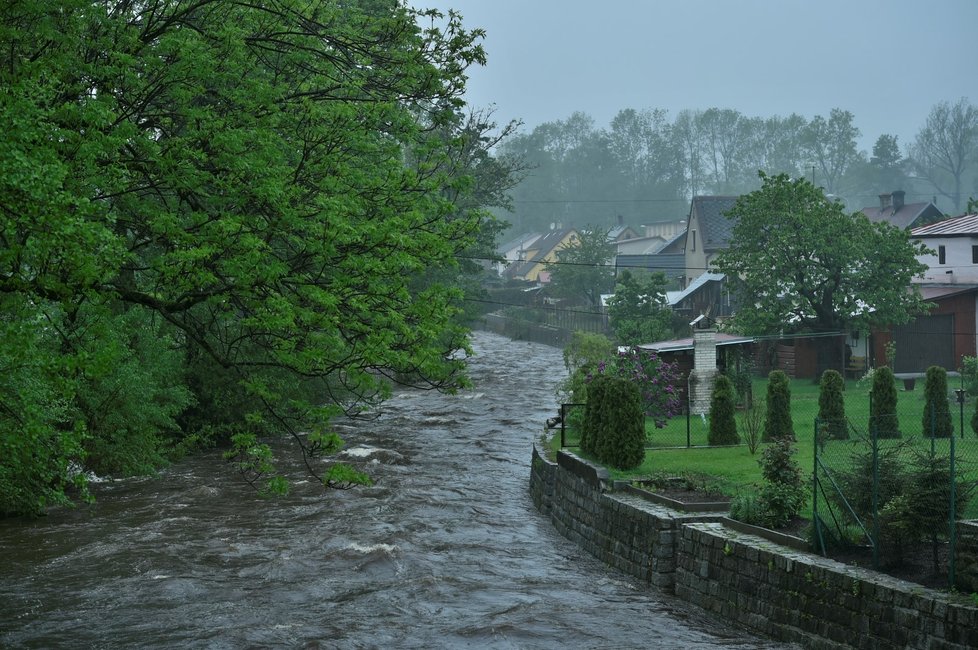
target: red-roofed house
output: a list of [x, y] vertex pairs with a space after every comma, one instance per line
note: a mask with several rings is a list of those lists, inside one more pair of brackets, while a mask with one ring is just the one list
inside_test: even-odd
[[899, 228], [909, 229], [933, 223], [944, 219], [943, 213], [931, 202], [925, 202], [905, 204], [905, 191], [900, 190], [890, 193], [879, 195], [880, 201], [879, 207], [866, 207], [861, 210], [871, 221], [878, 222], [885, 221]]

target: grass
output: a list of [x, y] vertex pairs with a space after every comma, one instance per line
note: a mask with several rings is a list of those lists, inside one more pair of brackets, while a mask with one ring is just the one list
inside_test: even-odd
[[[710, 477], [712, 486], [731, 496], [753, 489], [762, 481], [758, 461], [761, 449], [752, 455], [745, 444], [729, 447], [707, 447], [708, 422], [704, 417], [683, 415], [670, 419], [664, 428], [655, 428], [651, 422], [647, 424], [647, 448], [644, 462], [637, 469], [626, 471], [610, 470], [613, 478], [629, 480], [660, 475]], [[792, 419], [797, 440], [795, 457], [806, 476], [811, 476], [814, 466], [814, 425], [818, 410], [819, 386], [810, 380], [792, 380], [790, 385]], [[902, 439], [881, 441], [881, 447], [908, 442], [920, 450], [930, 451], [932, 443], [937, 451], [946, 453], [950, 444], [947, 439], [932, 440], [923, 436], [924, 382], [918, 381], [914, 391], [905, 391], [899, 383], [897, 410]], [[960, 412], [957, 404], [951, 405], [958, 470], [966, 480], [978, 481], [978, 438], [969, 426], [974, 407], [970, 402], [964, 409], [964, 438], [960, 437]], [[847, 379], [844, 398], [847, 417], [858, 433], [865, 434], [868, 426], [869, 412], [869, 384]], [[851, 464], [854, 445], [831, 441], [823, 453], [823, 462], [837, 462], [839, 466]], [[766, 393], [767, 379], [756, 379], [753, 388], [755, 400], [763, 400]], [[978, 516], [978, 499], [972, 499], [967, 515]], [[576, 445], [576, 438], [568, 430], [567, 437], [568, 447]], [[743, 413], [738, 415], [738, 429], [743, 437]], [[554, 445], [560, 447], [559, 435]]]

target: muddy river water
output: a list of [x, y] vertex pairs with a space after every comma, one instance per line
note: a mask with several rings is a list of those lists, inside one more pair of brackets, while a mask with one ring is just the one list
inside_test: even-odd
[[530, 451], [547, 418], [556, 412], [554, 385], [564, 369], [560, 350], [478, 332], [470, 368], [475, 387], [453, 396], [413, 390], [398, 391], [379, 420], [340, 423], [347, 459], [372, 474], [374, 487], [325, 493], [295, 470], [296, 486], [288, 497], [264, 500], [239, 479], [215, 450], [177, 464], [155, 477], [95, 482], [96, 504], [52, 512], [39, 520], [0, 519], [0, 648], [549, 648], [773, 648], [784, 647], [719, 622], [687, 604], [614, 572], [556, 533], [548, 521], [533, 508], [528, 492]]

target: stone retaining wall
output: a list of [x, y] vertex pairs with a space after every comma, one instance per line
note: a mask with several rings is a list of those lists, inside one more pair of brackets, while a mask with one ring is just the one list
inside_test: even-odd
[[613, 492], [607, 472], [567, 452], [560, 452], [556, 463], [544, 459], [534, 447], [530, 486], [535, 506], [549, 517], [560, 533], [612, 567], [680, 597], [727, 620], [779, 640], [798, 643], [813, 649], [860, 648], [868, 649], [915, 648], [960, 650], [978, 647], [978, 607], [944, 593], [780, 545], [757, 536], [732, 530], [721, 523], [724, 513], [688, 515], [647, 501], [637, 496]]

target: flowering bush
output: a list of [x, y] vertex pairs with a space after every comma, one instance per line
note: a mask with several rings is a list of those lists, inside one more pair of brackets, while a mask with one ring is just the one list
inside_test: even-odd
[[653, 419], [657, 428], [663, 428], [669, 418], [679, 414], [682, 409], [682, 403], [676, 387], [680, 379], [677, 364], [664, 362], [653, 352], [643, 350], [634, 347], [625, 349], [621, 347], [611, 361], [598, 363], [594, 372], [588, 375], [587, 380], [591, 381], [595, 375], [608, 375], [624, 379], [637, 385], [640, 391], [645, 415]]

